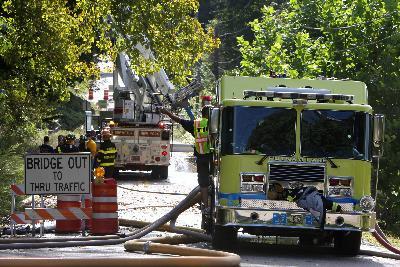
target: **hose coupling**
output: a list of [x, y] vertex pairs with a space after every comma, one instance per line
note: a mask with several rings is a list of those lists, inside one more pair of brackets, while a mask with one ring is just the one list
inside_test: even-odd
[[145, 254], [149, 254], [150, 253], [150, 249], [151, 241], [147, 241], [145, 242], [144, 242], [143, 246], [143, 250]]

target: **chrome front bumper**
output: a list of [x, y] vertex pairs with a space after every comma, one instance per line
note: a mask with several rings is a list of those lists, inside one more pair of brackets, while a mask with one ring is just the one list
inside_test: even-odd
[[[271, 210], [251, 208], [229, 207], [218, 206], [216, 210], [216, 224], [225, 226], [248, 227], [258, 227], [281, 228], [319, 230], [321, 225], [317, 222], [309, 212], [302, 210]], [[324, 230], [350, 231], [369, 231], [373, 230], [375, 226], [376, 216], [375, 212], [367, 213], [356, 212], [340, 213], [327, 212], [326, 217], [326, 221], [324, 226]]]

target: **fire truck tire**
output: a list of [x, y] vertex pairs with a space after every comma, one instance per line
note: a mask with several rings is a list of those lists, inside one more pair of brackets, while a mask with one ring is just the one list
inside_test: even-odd
[[212, 237], [212, 246], [214, 249], [218, 249], [222, 250], [227, 249], [231, 249], [235, 248], [237, 241], [237, 230], [233, 227], [226, 226], [214, 225]]
[[210, 184], [208, 188], [208, 208], [209, 206], [208, 212], [204, 213], [203, 211], [202, 214], [202, 219], [201, 228], [206, 231], [206, 233], [211, 235], [212, 233], [214, 223], [215, 203], [215, 188], [213, 180], [211, 176], [210, 177]]
[[352, 256], [354, 256], [358, 254], [360, 250], [362, 236], [362, 232], [350, 231], [348, 232], [339, 232], [334, 235], [334, 247], [336, 251], [340, 254]]
[[119, 171], [120, 169], [119, 168], [115, 168], [114, 173], [114, 177], [113, 178], [117, 180], [120, 178], [120, 174]]
[[168, 166], [156, 166], [152, 168], [151, 177], [152, 179], [159, 180], [164, 180], [168, 178]]

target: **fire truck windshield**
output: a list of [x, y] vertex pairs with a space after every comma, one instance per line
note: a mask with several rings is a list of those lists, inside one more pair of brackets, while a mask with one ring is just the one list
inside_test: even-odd
[[370, 124], [371, 116], [367, 113], [351, 111], [314, 110], [313, 110], [303, 110], [301, 114], [301, 155], [308, 157], [321, 157], [344, 158], [349, 158], [369, 160], [371, 155], [370, 150]]
[[296, 113], [295, 109], [258, 107], [237, 106], [235, 107], [227, 107], [223, 109], [222, 128], [222, 136], [221, 150], [222, 154], [262, 154], [274, 156], [282, 155], [283, 156], [291, 156], [295, 154], [295, 135]]

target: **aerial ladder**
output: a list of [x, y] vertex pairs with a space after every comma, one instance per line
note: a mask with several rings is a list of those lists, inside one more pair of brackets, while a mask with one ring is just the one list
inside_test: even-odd
[[[168, 77], [164, 69], [160, 69], [158, 72], [142, 76], [137, 74], [131, 67], [131, 62], [126, 53], [118, 53], [113, 74], [113, 94], [114, 106], [112, 118], [113, 123], [109, 123], [114, 142], [118, 151], [115, 166], [119, 170], [144, 170], [151, 171], [151, 176], [155, 179], [166, 179], [168, 175], [168, 166], [170, 162], [171, 151], [188, 151], [192, 149], [180, 144], [172, 149], [172, 125], [170, 119], [159, 113], [158, 108], [166, 105], [175, 110], [185, 109], [189, 116], [194, 118], [187, 100], [197, 95], [202, 88], [200, 82], [195, 80], [188, 85], [177, 90]], [[154, 60], [153, 52], [139, 44], [135, 46], [146, 59]]]

